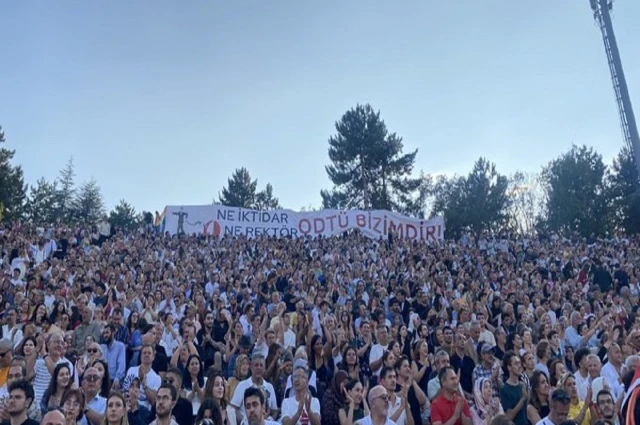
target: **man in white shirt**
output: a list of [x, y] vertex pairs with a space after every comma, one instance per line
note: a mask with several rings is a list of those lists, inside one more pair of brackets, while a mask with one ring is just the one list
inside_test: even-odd
[[312, 396], [309, 391], [308, 378], [309, 376], [307, 368], [299, 364], [292, 372], [293, 386], [293, 395], [283, 400], [282, 407], [282, 425], [320, 425], [320, 404], [318, 399]]
[[247, 412], [247, 418], [243, 419], [242, 425], [281, 425], [277, 422], [273, 421], [264, 418], [265, 414], [266, 401], [264, 393], [260, 388], [250, 387], [244, 392], [242, 404], [243, 409]]
[[612, 391], [614, 400], [617, 400], [624, 391], [624, 386], [621, 379], [622, 357], [622, 352], [620, 347], [617, 343], [612, 343], [607, 352], [608, 362], [601, 368], [601, 375], [609, 385]]
[[288, 312], [284, 314], [282, 322], [283, 330], [282, 340], [282, 344], [285, 350], [289, 350], [296, 347], [296, 334], [290, 327], [290, 323], [291, 313]]
[[243, 404], [245, 390], [252, 387], [260, 388], [265, 391], [268, 405], [271, 411], [271, 417], [278, 418], [278, 407], [274, 389], [272, 384], [263, 379], [265, 368], [265, 359], [263, 355], [259, 353], [254, 353], [252, 357], [251, 366], [251, 376], [248, 378], [238, 383], [230, 403], [237, 411], [237, 415], [246, 419], [246, 413], [244, 403]]
[[139, 400], [139, 404], [151, 410], [151, 406], [155, 401], [157, 392], [161, 385], [161, 377], [151, 368], [155, 354], [155, 347], [151, 345], [143, 345], [141, 352], [141, 365], [129, 368], [123, 383], [123, 391], [128, 391], [129, 387], [134, 379], [138, 378], [141, 386]]
[[385, 351], [388, 345], [388, 328], [384, 325], [378, 325], [376, 329], [377, 343], [372, 346], [370, 352], [369, 361], [371, 370], [375, 376], [379, 377], [382, 366], [382, 358]]
[[2, 326], [2, 334], [4, 339], [12, 340], [13, 348], [16, 348], [21, 341], [23, 337], [23, 332], [17, 324], [17, 318], [18, 318], [16, 309], [12, 307], [6, 310], [7, 324]]
[[379, 385], [374, 387], [369, 391], [368, 398], [368, 402], [370, 409], [370, 414], [362, 419], [356, 422], [356, 425], [371, 425], [375, 424], [396, 425], [395, 422], [388, 418], [389, 398], [387, 391], [383, 386]]

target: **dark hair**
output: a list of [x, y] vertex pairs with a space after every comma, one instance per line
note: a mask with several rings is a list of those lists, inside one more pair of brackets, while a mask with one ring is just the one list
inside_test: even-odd
[[549, 383], [549, 379], [545, 373], [539, 370], [535, 370], [530, 379], [530, 386], [531, 390], [529, 399], [529, 403], [539, 412], [542, 405], [537, 389], [540, 383], [542, 377], [546, 378]]
[[34, 347], [37, 347], [37, 341], [35, 337], [34, 336], [30, 336], [26, 338], [25, 338], [20, 348], [21, 355], [25, 356], [24, 355], [24, 344], [28, 341], [32, 341], [32, 342], [34, 345]]
[[[214, 388], [216, 378], [221, 378], [223, 382], [223, 387], [226, 395], [227, 388], [226, 387], [226, 381], [224, 377], [221, 372], [211, 368], [209, 373], [207, 375], [207, 383], [205, 388], [204, 393], [205, 398], [213, 398], [213, 386]], [[219, 402], [221, 409], [226, 409], [227, 405], [227, 401], [226, 401], [224, 396]]]
[[96, 364], [99, 363], [103, 366], [104, 372], [101, 382], [100, 396], [107, 398], [110, 393], [111, 381], [109, 373], [109, 369], [107, 361], [104, 359], [100, 358], [95, 360], [91, 365], [91, 367], [95, 367]]
[[264, 406], [265, 404], [265, 396], [261, 389], [259, 388], [254, 387], [250, 387], [245, 390], [243, 398], [243, 404], [246, 404], [246, 400], [251, 397], [258, 397], [259, 400], [261, 405]]
[[385, 379], [388, 373], [393, 372], [395, 373], [395, 371], [394, 367], [384, 366], [383, 366], [380, 373], [380, 380]]
[[221, 408], [217, 401], [210, 398], [206, 398], [199, 407], [194, 423], [198, 424], [197, 423], [205, 418], [203, 417], [206, 410], [211, 410], [211, 419], [214, 424], [221, 424], [223, 423], [222, 419]]
[[50, 397], [57, 392], [57, 378], [63, 368], [66, 368], [69, 372], [69, 382], [67, 386], [64, 390], [66, 391], [70, 389], [73, 383], [73, 378], [71, 368], [68, 363], [61, 363], [56, 365], [50, 380], [47, 388], [42, 398], [42, 405], [46, 407], [48, 405]]
[[508, 351], [504, 354], [503, 359], [503, 370], [507, 371], [507, 375], [508, 373], [508, 368], [510, 365], [513, 358], [519, 356], [513, 351]]
[[438, 379], [441, 385], [446, 377], [448, 371], [450, 370], [455, 372], [454, 368], [450, 366], [445, 366], [439, 371], [438, 375]]
[[601, 389], [597, 394], [596, 399], [596, 405], [601, 396], [607, 396], [611, 397], [615, 404], [615, 399], [614, 399], [612, 394], [609, 390], [605, 389]]
[[581, 348], [574, 353], [574, 363], [577, 368], [579, 368], [579, 365], [583, 358], [587, 357], [590, 353], [590, 350], [586, 348]]
[[182, 375], [183, 379], [182, 387], [188, 390], [192, 390], [193, 386], [192, 379], [189, 370], [189, 365], [193, 359], [197, 359], [199, 365], [199, 369], [197, 377], [198, 383], [201, 389], [205, 386], [204, 379], [204, 368], [199, 356], [196, 354], [191, 354], [188, 358]]
[[78, 420], [82, 417], [85, 405], [85, 398], [84, 394], [82, 390], [78, 388], [71, 388], [64, 393], [62, 397], [61, 404], [63, 407], [67, 400], [71, 399], [72, 397], [77, 399], [80, 405], [79, 414], [76, 419]]
[[25, 398], [32, 400], [28, 404], [27, 409], [30, 407], [35, 398], [33, 386], [25, 380], [19, 380], [9, 385], [7, 393], [11, 394], [15, 390], [22, 390], [25, 394]]
[[403, 355], [401, 355], [396, 361], [394, 365], [394, 368], [397, 370], [401, 369], [402, 365], [403, 362], [406, 361], [410, 363], [410, 362], [407, 356]]
[[166, 383], [162, 383], [158, 390], [158, 394], [161, 389], [168, 389], [170, 392], [171, 397], [173, 401], [177, 400], [178, 391], [176, 387], [170, 384]]

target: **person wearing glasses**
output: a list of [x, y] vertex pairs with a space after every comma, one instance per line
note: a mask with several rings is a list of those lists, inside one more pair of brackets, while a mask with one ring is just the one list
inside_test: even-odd
[[303, 365], [298, 365], [294, 370], [292, 374], [293, 386], [294, 394], [290, 397], [283, 400], [282, 405], [282, 425], [303, 425], [307, 424], [316, 425], [320, 425], [321, 420], [320, 411], [320, 404], [318, 399], [312, 396], [309, 390], [308, 379], [308, 369]]
[[567, 392], [561, 388], [554, 391], [551, 396], [550, 411], [549, 415], [539, 421], [536, 425], [559, 425], [568, 419], [570, 408], [571, 398]]
[[86, 405], [83, 413], [91, 425], [101, 425], [104, 418], [104, 413], [106, 409], [106, 399], [99, 394], [102, 386], [102, 378], [98, 370], [93, 367], [89, 367], [84, 374], [81, 385], [84, 392]]
[[178, 425], [174, 418], [173, 420], [172, 412], [177, 400], [177, 391], [175, 387], [164, 382], [158, 389], [155, 401], [156, 415], [156, 419], [149, 425]]
[[452, 366], [446, 366], [440, 370], [438, 375], [441, 385], [441, 390], [439, 394], [433, 401], [431, 405], [431, 423], [434, 425], [441, 425], [445, 424], [456, 425], [471, 425], [472, 423], [470, 407], [468, 403], [459, 391], [459, 378]]
[[370, 413], [362, 419], [356, 422], [357, 425], [397, 425], [388, 417], [389, 409], [389, 396], [387, 390], [381, 385], [377, 385], [370, 390], [368, 396], [368, 401], [370, 408]]

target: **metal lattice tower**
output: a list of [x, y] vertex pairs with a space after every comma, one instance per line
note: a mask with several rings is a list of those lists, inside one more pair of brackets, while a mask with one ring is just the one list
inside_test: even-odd
[[610, 13], [613, 0], [590, 0], [591, 7], [594, 13], [594, 17], [600, 27], [610, 70], [614, 91], [619, 112], [622, 132], [626, 144], [633, 154], [635, 159], [636, 166], [640, 176], [640, 139], [637, 125], [635, 119], [628, 89], [614, 32]]

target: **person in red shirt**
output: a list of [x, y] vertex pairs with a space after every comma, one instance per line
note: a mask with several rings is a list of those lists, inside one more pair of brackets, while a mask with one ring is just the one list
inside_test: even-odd
[[431, 405], [431, 421], [432, 425], [472, 425], [470, 408], [467, 402], [459, 392], [459, 378], [451, 366], [446, 366], [439, 372], [438, 376], [441, 386], [440, 394], [434, 399]]

